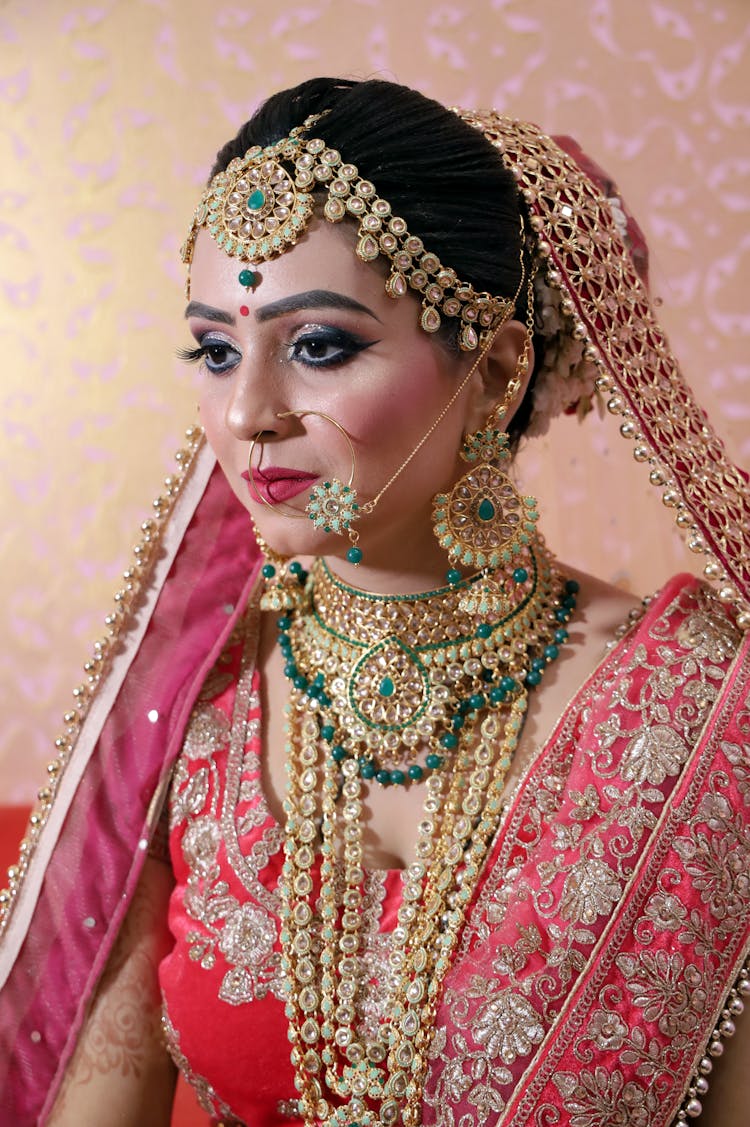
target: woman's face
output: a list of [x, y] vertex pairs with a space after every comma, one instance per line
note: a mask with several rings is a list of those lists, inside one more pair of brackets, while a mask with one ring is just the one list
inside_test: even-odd
[[[278, 258], [258, 266], [255, 290], [246, 291], [237, 280], [243, 264], [225, 255], [204, 230], [197, 237], [191, 273], [191, 300], [185, 316], [198, 346], [200, 414], [206, 435], [234, 492], [252, 515], [261, 534], [274, 549], [285, 554], [345, 556], [349, 539], [318, 530], [304, 512], [312, 486], [335, 477], [347, 483], [353, 461], [347, 440], [334, 424], [316, 414], [279, 417], [286, 412], [318, 412], [331, 416], [349, 436], [356, 460], [353, 484], [360, 505], [374, 498], [407, 458], [450, 401], [472, 360], [454, 355], [418, 327], [419, 306], [414, 295], [395, 300], [387, 296], [381, 271], [355, 258], [353, 229], [314, 220], [301, 242]], [[411, 571], [415, 561], [445, 570], [446, 562], [431, 533], [431, 500], [435, 493], [450, 487], [462, 470], [458, 456], [471, 395], [471, 381], [373, 511], [357, 521], [365, 565]], [[255, 435], [251, 469], [247, 461]]]

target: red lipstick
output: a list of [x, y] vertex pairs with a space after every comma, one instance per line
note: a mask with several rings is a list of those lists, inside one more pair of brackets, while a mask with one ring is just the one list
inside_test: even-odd
[[247, 481], [250, 495], [257, 500], [258, 496], [271, 505], [289, 500], [300, 493], [310, 489], [317, 479], [317, 475], [310, 474], [300, 470], [282, 467], [270, 466], [261, 470], [253, 466], [251, 482], [250, 471], [244, 471], [241, 476]]

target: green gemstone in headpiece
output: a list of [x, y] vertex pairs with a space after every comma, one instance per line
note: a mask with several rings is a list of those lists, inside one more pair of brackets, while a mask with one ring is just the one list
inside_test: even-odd
[[244, 269], [238, 274], [238, 280], [241, 285], [248, 290], [256, 284], [256, 275], [252, 270]]
[[495, 508], [491, 501], [487, 498], [484, 498], [480, 503], [477, 511], [480, 521], [487, 522], [493, 519], [495, 515]]
[[247, 201], [247, 206], [250, 211], [259, 211], [264, 205], [266, 201], [266, 197], [264, 192], [258, 188], [252, 192]]

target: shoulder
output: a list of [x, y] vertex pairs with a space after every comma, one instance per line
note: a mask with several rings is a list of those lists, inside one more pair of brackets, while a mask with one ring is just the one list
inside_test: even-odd
[[580, 582], [579, 608], [585, 619], [589, 636], [606, 644], [627, 632], [632, 625], [639, 624], [635, 634], [641, 643], [650, 640], [657, 644], [672, 641], [687, 649], [696, 648], [720, 663], [733, 656], [740, 648], [744, 632], [738, 629], [732, 609], [722, 602], [715, 589], [691, 574], [683, 573], [673, 576], [654, 594], [639, 598], [594, 576], [567, 569]]

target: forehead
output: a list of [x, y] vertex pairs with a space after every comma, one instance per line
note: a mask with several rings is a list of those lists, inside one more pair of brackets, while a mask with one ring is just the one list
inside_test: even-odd
[[190, 274], [190, 291], [192, 300], [216, 304], [220, 298], [223, 304], [253, 306], [309, 290], [323, 289], [346, 294], [373, 309], [378, 314], [392, 314], [397, 306], [404, 306], [414, 319], [414, 298], [410, 295], [396, 302], [387, 295], [384, 288], [385, 274], [381, 264], [362, 263], [355, 254], [356, 229], [347, 221], [335, 225], [315, 216], [298, 243], [276, 258], [249, 267], [257, 277], [256, 285], [249, 291], [239, 281], [239, 274], [248, 268], [248, 264], [225, 253], [203, 228], [197, 234]]

